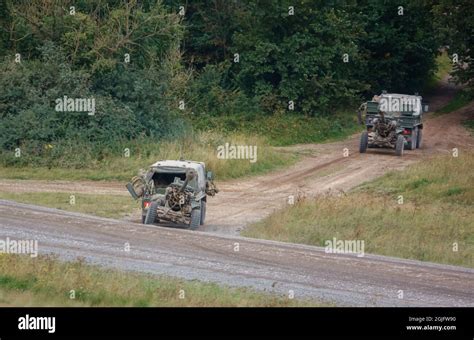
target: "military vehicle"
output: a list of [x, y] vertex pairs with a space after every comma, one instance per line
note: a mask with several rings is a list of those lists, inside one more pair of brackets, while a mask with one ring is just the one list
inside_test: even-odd
[[383, 92], [380, 96], [374, 96], [372, 100], [362, 104], [359, 108], [358, 113], [359, 122], [366, 124], [366, 130], [361, 134], [359, 153], [365, 153], [368, 148], [390, 148], [395, 149], [396, 156], [402, 156], [405, 148], [412, 150], [421, 147], [422, 141], [423, 123], [422, 118], [423, 112], [428, 112], [428, 105], [422, 102], [422, 96], [390, 93]]
[[214, 178], [212, 171], [206, 171], [204, 163], [184, 160], [162, 160], [151, 165], [147, 171], [142, 171], [136, 176], [126, 186], [133, 199], [141, 199], [142, 215], [142, 223], [146, 224], [163, 223], [170, 223], [181, 225], [193, 230], [205, 223], [207, 196], [213, 196], [219, 191], [213, 182]]

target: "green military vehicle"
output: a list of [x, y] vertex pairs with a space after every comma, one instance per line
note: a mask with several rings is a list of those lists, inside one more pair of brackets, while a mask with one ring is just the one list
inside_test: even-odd
[[374, 96], [373, 100], [362, 104], [358, 112], [359, 121], [366, 124], [366, 130], [362, 133], [360, 141], [360, 153], [365, 153], [368, 148], [388, 148], [395, 149], [396, 156], [402, 156], [405, 149], [413, 150], [421, 147], [422, 142], [423, 124], [422, 116], [424, 112], [428, 112], [428, 105], [422, 103], [422, 97], [417, 95], [410, 95], [390, 93], [383, 92], [380, 96]]
[[142, 213], [142, 223], [146, 224], [165, 223], [171, 223], [184, 226], [193, 230], [205, 223], [207, 196], [214, 196], [218, 191], [214, 184], [212, 172], [206, 171], [204, 163], [184, 160], [162, 160], [151, 165], [147, 172], [143, 171], [130, 182], [126, 186], [133, 199], [141, 199]]

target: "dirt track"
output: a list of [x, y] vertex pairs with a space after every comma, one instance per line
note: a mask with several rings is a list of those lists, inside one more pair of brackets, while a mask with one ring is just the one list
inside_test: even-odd
[[[292, 167], [269, 175], [255, 177], [250, 179], [227, 182], [221, 185], [222, 193], [208, 201], [209, 209], [207, 225], [201, 230], [220, 233], [238, 234], [239, 230], [247, 224], [258, 220], [266, 216], [276, 209], [288, 204], [288, 198], [291, 194], [296, 197], [298, 193], [308, 196], [313, 196], [330, 191], [335, 193], [348, 190], [364, 182], [378, 177], [391, 170], [401, 169], [412, 163], [436, 154], [451, 152], [452, 148], [467, 149], [474, 147], [474, 140], [466, 129], [460, 125], [461, 120], [466, 119], [467, 115], [474, 115], [474, 103], [452, 114], [426, 119], [425, 124], [422, 149], [406, 151], [402, 158], [395, 156], [393, 150], [375, 149], [369, 149], [366, 154], [359, 154], [359, 134], [343, 141], [333, 143], [295, 146], [290, 148], [283, 148], [287, 151], [303, 152], [310, 155]], [[349, 152], [349, 156], [345, 158], [343, 154], [346, 147]]]

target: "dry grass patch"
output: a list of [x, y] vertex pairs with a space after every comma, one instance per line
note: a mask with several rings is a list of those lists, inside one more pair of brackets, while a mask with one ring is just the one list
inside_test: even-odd
[[[87, 265], [82, 259], [75, 262], [61, 262], [52, 257], [31, 258], [27, 256], [21, 256], [0, 254], [0, 306], [125, 306], [146, 307], [150, 306], [171, 307], [215, 307], [224, 306], [247, 307], [252, 306], [269, 307], [322, 306], [316, 302], [291, 299], [278, 295], [267, 294], [246, 289], [242, 289], [219, 286], [215, 284], [196, 281], [188, 281], [167, 277], [125, 272], [100, 268], [95, 266]], [[75, 299], [71, 299], [71, 290], [75, 291]], [[184, 292], [184, 298], [180, 297], [180, 292]]]
[[[344, 196], [336, 197], [321, 197], [315, 200], [306, 200], [277, 212], [262, 221], [251, 226], [244, 231], [245, 236], [321, 246], [324, 246], [324, 242], [331, 239], [352, 240], [356, 239], [365, 241], [365, 252], [442, 263], [474, 267], [474, 175], [472, 171], [474, 167], [474, 157], [472, 153], [461, 152], [460, 157], [441, 156], [415, 165], [404, 171], [393, 172], [373, 182], [366, 184]], [[453, 251], [454, 244], [458, 244], [458, 251]], [[404, 204], [399, 204], [401, 197]]]
[[[64, 149], [63, 154], [64, 160], [56, 160], [51, 167], [25, 165], [21, 166], [22, 158], [8, 157], [13, 166], [0, 166], [0, 178], [15, 179], [62, 180], [114, 180], [127, 181], [138, 172], [139, 168], [145, 168], [159, 160], [166, 159], [185, 159], [205, 162], [208, 169], [215, 172], [217, 180], [221, 180], [265, 173], [275, 169], [293, 164], [298, 160], [298, 156], [280, 151], [268, 145], [264, 138], [235, 133], [229, 135], [207, 132], [203, 132], [198, 134], [177, 140], [157, 143], [150, 143], [130, 142], [130, 145], [123, 145], [130, 150], [130, 157], [117, 156], [116, 154], [105, 154], [101, 160], [93, 159], [83, 159], [75, 149]], [[253, 163], [245, 159], [230, 160], [217, 158], [217, 147], [227, 143], [234, 145], [257, 146], [257, 161]], [[68, 160], [74, 154], [78, 154], [79, 159]], [[25, 151], [25, 160], [29, 157]], [[6, 160], [4, 164], [10, 164]]]

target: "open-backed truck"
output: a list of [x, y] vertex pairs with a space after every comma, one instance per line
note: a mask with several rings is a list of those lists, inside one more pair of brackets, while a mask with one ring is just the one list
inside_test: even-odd
[[151, 165], [147, 171], [142, 171], [129, 182], [126, 186], [133, 199], [141, 199], [142, 217], [142, 223], [146, 224], [163, 223], [171, 223], [181, 225], [193, 230], [205, 223], [207, 196], [213, 196], [219, 191], [213, 182], [214, 178], [212, 171], [206, 171], [205, 164], [200, 162], [181, 160], [162, 160]]
[[366, 125], [366, 131], [363, 132], [360, 139], [360, 153], [365, 153], [368, 148], [388, 148], [395, 149], [396, 155], [402, 156], [405, 149], [413, 150], [421, 147], [422, 143], [423, 123], [423, 112], [428, 112], [428, 105], [422, 102], [422, 97], [418, 95], [409, 95], [383, 92], [380, 96], [374, 96], [372, 100], [364, 103], [359, 107], [358, 114], [359, 122]]

